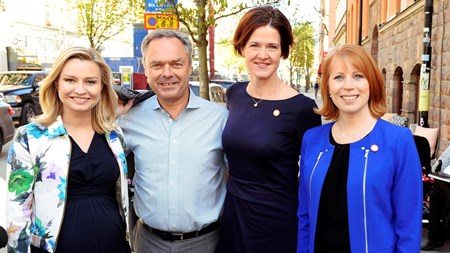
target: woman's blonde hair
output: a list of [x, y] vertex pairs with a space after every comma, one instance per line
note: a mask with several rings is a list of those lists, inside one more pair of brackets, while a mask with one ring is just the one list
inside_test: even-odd
[[102, 90], [100, 99], [98, 103], [92, 110], [92, 125], [94, 130], [98, 133], [103, 134], [111, 131], [117, 128], [116, 121], [117, 96], [113, 89], [112, 76], [112, 72], [100, 54], [94, 49], [76, 46], [78, 47], [71, 47], [62, 52], [53, 64], [52, 68], [40, 87], [39, 95], [39, 99], [43, 114], [31, 121], [47, 126], [53, 123], [59, 115], [63, 114], [63, 106], [58, 94], [57, 83], [63, 68], [68, 61], [75, 58], [84, 61], [91, 61], [98, 65], [100, 69], [101, 75]]
[[386, 112], [386, 97], [383, 79], [376, 63], [371, 56], [362, 46], [348, 44], [337, 47], [326, 57], [322, 63], [322, 78], [320, 86], [322, 99], [323, 99], [323, 105], [321, 109], [315, 111], [323, 116], [328, 120], [335, 120], [339, 118], [339, 110], [333, 102], [329, 94], [329, 81], [332, 63], [336, 60], [345, 61], [350, 63], [357, 69], [363, 73], [369, 85], [369, 92], [370, 92], [368, 104], [371, 115], [377, 118], [383, 116]]

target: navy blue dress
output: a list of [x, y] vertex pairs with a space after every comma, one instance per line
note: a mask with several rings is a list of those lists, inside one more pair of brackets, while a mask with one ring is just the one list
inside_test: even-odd
[[[116, 183], [120, 175], [119, 166], [114, 156], [107, 143], [105, 136], [95, 133], [87, 153], [83, 152], [74, 140], [71, 137], [72, 149], [70, 164], [67, 197], [67, 201], [61, 230], [57, 241], [56, 252], [67, 253], [77, 253], [81, 252], [100, 253], [130, 253], [131, 251], [129, 244], [126, 240], [126, 234], [125, 223], [119, 212], [119, 207], [116, 198]], [[46, 252], [33, 247], [32, 252], [37, 253]]]
[[[297, 217], [298, 199], [298, 186], [299, 158], [301, 142], [304, 132], [308, 129], [321, 124], [320, 116], [314, 113], [313, 109], [316, 105], [313, 100], [300, 94], [288, 99], [272, 101], [262, 100], [256, 108], [254, 102], [246, 90], [248, 83], [236, 83], [227, 89], [227, 102], [229, 110], [229, 116], [222, 137], [223, 146], [229, 163], [229, 176], [227, 184], [227, 191], [221, 223], [218, 252], [239, 253], [251, 252], [264, 253], [283, 253], [296, 252], [298, 221]], [[253, 100], [259, 101], [257, 97]]]

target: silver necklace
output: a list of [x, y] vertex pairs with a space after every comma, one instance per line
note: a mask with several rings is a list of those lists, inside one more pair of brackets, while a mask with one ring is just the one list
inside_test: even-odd
[[[254, 103], [253, 106], [254, 108], [258, 107], [259, 103], [260, 103], [264, 100], [264, 96], [262, 96], [262, 98], [257, 101], [255, 99], [251, 94], [250, 96], [251, 98]], [[271, 93], [266, 96], [269, 97], [277, 90], [277, 89], [280, 82], [280, 81], [276, 84], [278, 85], [274, 88], [276, 89], [273, 89]]]
[[254, 102], [253, 107], [257, 108], [255, 107], [257, 107], [259, 103], [263, 101], [263, 98], [262, 98], [258, 101], [255, 100], [253, 96], [251, 96], [251, 98], [253, 101]]
[[376, 121], [372, 123], [367, 127], [363, 129], [363, 130], [353, 134], [350, 134], [345, 130], [344, 129], [341, 125], [340, 121], [338, 120], [337, 122], [339, 127], [342, 131], [343, 133], [349, 137], [353, 137], [358, 135], [366, 131], [372, 127], [376, 122]]

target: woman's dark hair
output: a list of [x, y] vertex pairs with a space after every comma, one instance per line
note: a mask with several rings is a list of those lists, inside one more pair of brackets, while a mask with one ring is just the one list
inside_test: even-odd
[[257, 7], [250, 10], [241, 18], [234, 34], [233, 43], [234, 48], [238, 55], [243, 56], [242, 51], [251, 36], [256, 29], [263, 26], [271, 26], [279, 32], [281, 40], [281, 57], [284, 59], [288, 58], [290, 49], [293, 44], [293, 38], [292, 29], [290, 23], [281, 11], [270, 6], [260, 6], [262, 7]]

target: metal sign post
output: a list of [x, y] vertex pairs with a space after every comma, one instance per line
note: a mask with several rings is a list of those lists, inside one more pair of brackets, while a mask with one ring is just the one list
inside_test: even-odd
[[433, 0], [426, 0], [424, 10], [425, 14], [424, 29], [423, 46], [422, 62], [420, 74], [419, 99], [418, 100], [419, 120], [418, 125], [424, 127], [428, 127], [429, 96], [430, 90], [430, 79], [431, 57], [432, 53], [431, 42], [432, 21], [433, 9]]

